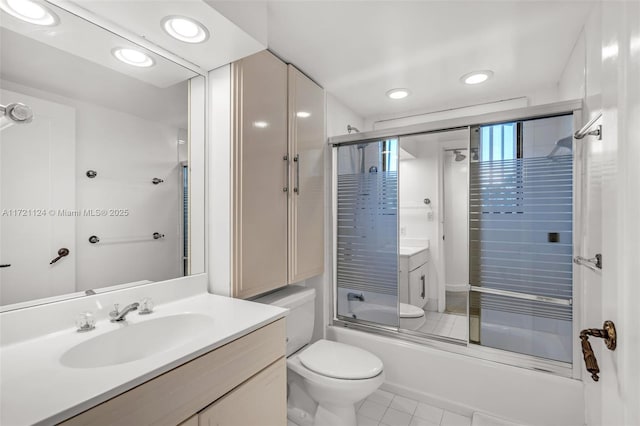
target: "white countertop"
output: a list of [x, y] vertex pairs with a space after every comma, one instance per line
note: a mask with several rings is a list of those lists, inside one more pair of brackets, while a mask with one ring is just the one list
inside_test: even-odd
[[429, 246], [408, 247], [404, 246], [400, 246], [399, 249], [399, 255], [402, 256], [412, 256], [423, 251], [428, 250]]
[[112, 323], [102, 317], [96, 324], [96, 330], [79, 334], [73, 327], [29, 339], [2, 345], [0, 349], [0, 424], [6, 426], [40, 424], [54, 424], [65, 420], [180, 365], [283, 317], [289, 312], [285, 309], [206, 293], [201, 294], [157, 305], [153, 313], [149, 315], [138, 315], [134, 312], [127, 316], [127, 323], [133, 324], [165, 316], [186, 313], [196, 313], [210, 316], [215, 323], [210, 332], [178, 346], [142, 359], [115, 365], [95, 368], [71, 368], [63, 366], [59, 361], [62, 354], [73, 346], [102, 334], [127, 326], [126, 323]]

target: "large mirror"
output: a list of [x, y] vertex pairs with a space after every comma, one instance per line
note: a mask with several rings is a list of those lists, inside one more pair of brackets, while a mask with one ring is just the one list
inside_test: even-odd
[[0, 147], [0, 304], [6, 309], [22, 306], [27, 302], [95, 292], [109, 286], [154, 282], [202, 272], [202, 261], [192, 259], [192, 253], [204, 254], [201, 239], [195, 244], [190, 237], [193, 215], [203, 218], [203, 212], [194, 212], [190, 197], [194, 179], [201, 179], [203, 172], [194, 170], [190, 158], [195, 158], [193, 136], [202, 137], [204, 123], [204, 77], [49, 3], [30, 4], [39, 10], [19, 10], [21, 1], [3, 1], [1, 16], [0, 104], [2, 108]]

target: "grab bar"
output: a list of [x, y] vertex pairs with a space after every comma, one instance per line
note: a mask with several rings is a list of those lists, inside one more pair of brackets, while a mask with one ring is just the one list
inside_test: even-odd
[[579, 256], [574, 257], [573, 262], [576, 264], [584, 266], [596, 272], [600, 272], [602, 268], [602, 254], [598, 253], [592, 258], [586, 258]]
[[483, 293], [510, 297], [527, 300], [542, 302], [559, 305], [572, 306], [572, 299], [564, 299], [556, 298], [545, 296], [535, 295], [491, 288], [474, 286], [470, 286], [470, 290], [473, 291]]
[[142, 236], [115, 238], [101, 238], [93, 234], [88, 240], [91, 244], [95, 244], [100, 243], [107, 244], [128, 243], [135, 242], [152, 241], [161, 239], [165, 237], [165, 235], [158, 232], [154, 232], [151, 236]]
[[602, 140], [602, 125], [598, 125], [595, 129], [589, 131], [589, 130], [597, 120], [598, 121], [602, 116], [602, 112], [601, 112], [593, 118], [580, 129], [574, 133], [574, 139], [583, 139], [585, 136], [590, 135], [596, 136], [598, 140]]

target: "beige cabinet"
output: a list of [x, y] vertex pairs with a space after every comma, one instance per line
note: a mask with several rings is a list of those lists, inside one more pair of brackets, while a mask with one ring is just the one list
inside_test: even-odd
[[[285, 344], [285, 319], [280, 319], [146, 382], [69, 419], [60, 424], [67, 426], [140, 425], [179, 426], [215, 425], [286, 424], [286, 375]], [[262, 412], [268, 422], [247, 422], [249, 411]]]
[[289, 195], [289, 283], [294, 283], [322, 273], [324, 268], [324, 184], [325, 108], [323, 89], [290, 64], [289, 67], [289, 153], [293, 160], [289, 186], [294, 189]]
[[232, 67], [232, 131], [233, 135], [232, 166], [232, 293], [234, 297], [248, 298], [322, 273], [324, 264], [324, 181], [325, 111], [323, 90], [293, 66], [287, 65], [267, 50], [235, 62]]
[[284, 426], [287, 422], [286, 404], [281, 403], [286, 400], [286, 361], [281, 359], [255, 376], [203, 411], [199, 415], [199, 426], [245, 426], [250, 425], [273, 426]]
[[246, 298], [285, 285], [287, 281], [287, 222], [288, 200], [287, 88], [287, 66], [269, 52], [263, 51], [234, 63], [232, 69], [233, 105], [233, 150], [232, 207], [233, 212], [232, 267], [233, 295], [240, 298]]

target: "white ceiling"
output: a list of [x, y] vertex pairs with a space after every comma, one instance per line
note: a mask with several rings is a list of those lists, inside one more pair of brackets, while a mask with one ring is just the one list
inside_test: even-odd
[[188, 90], [186, 80], [162, 89], [75, 55], [4, 28], [0, 28], [0, 83], [2, 87], [21, 92], [20, 87], [12, 87], [8, 82], [59, 95], [64, 97], [95, 104], [134, 115], [151, 121], [160, 122], [182, 128], [187, 128]]
[[[262, 15], [260, 7], [251, 7], [253, 2], [247, 6], [243, 0], [229, 13], [243, 24], [243, 29], [202, 0], [128, 0], [124, 1], [114, 0], [58, 0], [62, 5], [73, 3], [88, 11], [138, 35], [172, 53], [206, 70], [211, 70], [265, 49], [266, 45], [261, 38], [259, 21], [266, 21], [266, 9]], [[193, 44], [183, 42], [170, 37], [161, 27], [161, 19], [172, 15], [180, 15], [192, 18], [206, 26], [210, 34], [209, 39], [203, 43]], [[255, 19], [250, 21], [247, 17], [253, 15]], [[216, 1], [208, 0], [214, 5]]]
[[[285, 60], [295, 64], [346, 105], [365, 118], [396, 114], [401, 112], [437, 110], [525, 96], [537, 90], [553, 88], [557, 83], [594, 1], [479, 1], [268, 1], [269, 48]], [[458, 80], [466, 72], [490, 68], [495, 74], [492, 80], [477, 86], [465, 86]], [[385, 94], [390, 88], [407, 87], [412, 93], [410, 97], [397, 101], [389, 100]]]
[[145, 52], [154, 59], [155, 65], [148, 68], [135, 67], [122, 63], [112, 55], [113, 48], [124, 47], [141, 48], [130, 42], [96, 25], [70, 13], [52, 4], [47, 6], [56, 13], [60, 20], [58, 25], [51, 27], [44, 27], [27, 23], [4, 12], [0, 12], [0, 26], [76, 56], [153, 85], [163, 88], [171, 86], [193, 77], [195, 73], [164, 58], [149, 51]]

